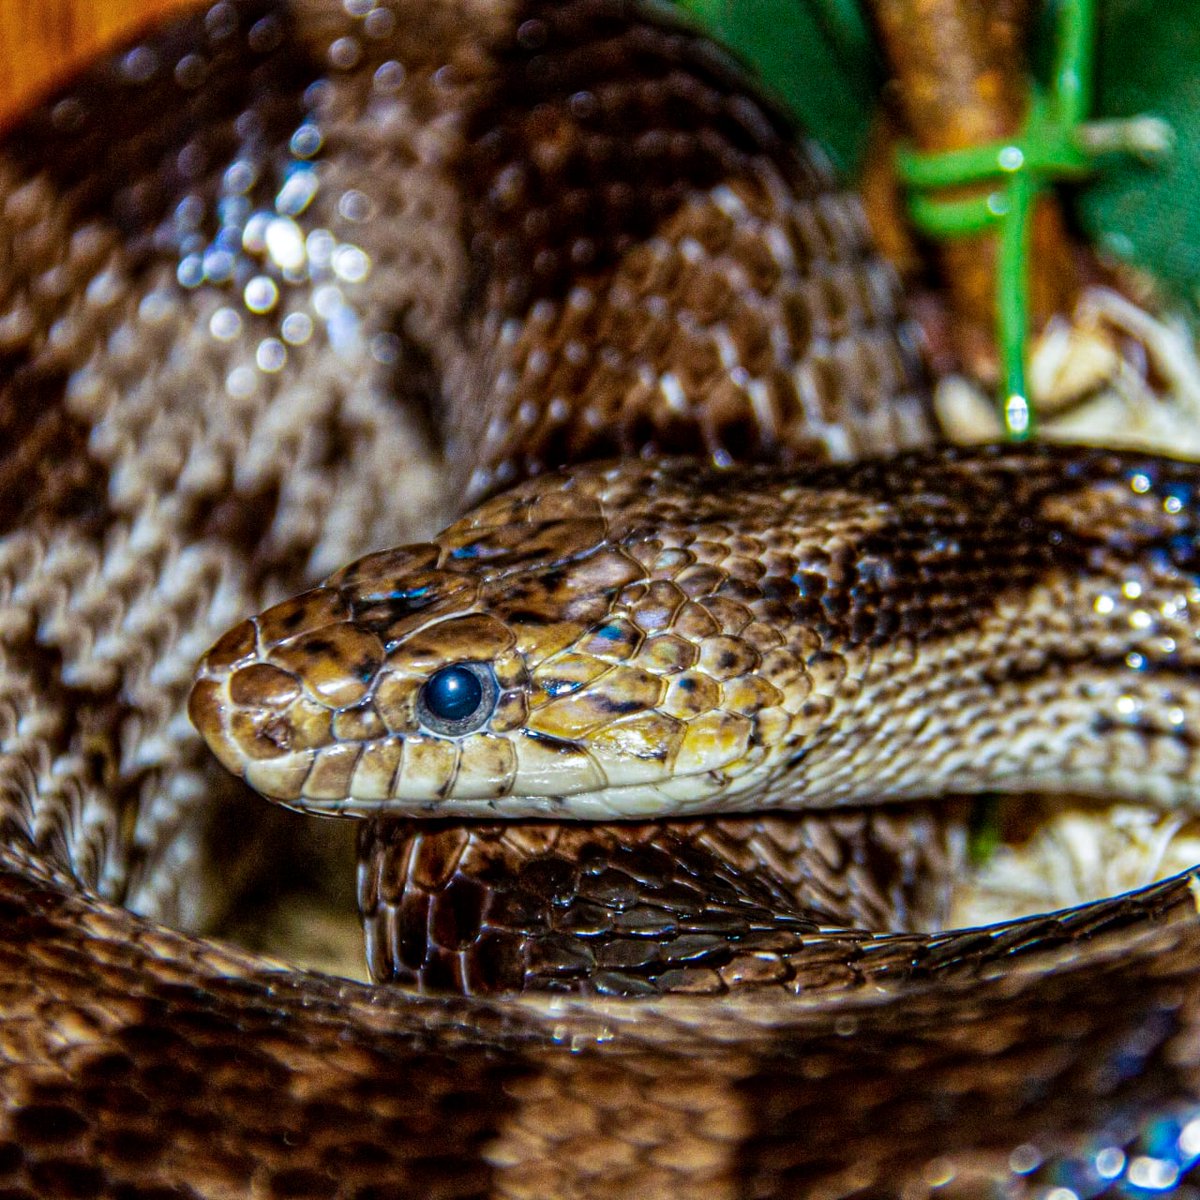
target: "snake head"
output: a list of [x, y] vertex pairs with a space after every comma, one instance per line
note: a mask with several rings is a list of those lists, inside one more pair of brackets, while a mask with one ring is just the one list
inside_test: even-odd
[[586, 485], [597, 476], [587, 471], [532, 483], [476, 510], [431, 542], [367, 555], [312, 589], [237, 625], [201, 661], [189, 705], [191, 719], [223, 764], [263, 794], [294, 808], [319, 813], [604, 817], [678, 811], [756, 764], [761, 754], [750, 715], [778, 702], [781, 693], [762, 677], [760, 655], [743, 641], [721, 634], [720, 605], [691, 603], [677, 576], [695, 565], [695, 556], [639, 529], [615, 525]]

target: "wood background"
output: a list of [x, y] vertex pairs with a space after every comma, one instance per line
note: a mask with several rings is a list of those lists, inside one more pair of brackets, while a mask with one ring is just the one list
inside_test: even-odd
[[169, 10], [196, 5], [197, 0], [0, 0], [0, 126], [6, 123], [24, 107], [105, 46], [128, 37]]

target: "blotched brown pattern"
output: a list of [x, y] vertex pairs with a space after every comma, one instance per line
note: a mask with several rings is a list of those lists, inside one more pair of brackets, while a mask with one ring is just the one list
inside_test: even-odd
[[[1044, 1176], [1015, 1173], [1014, 1146], [1088, 1158], [1098, 1144], [1133, 1147], [1142, 1121], [1195, 1097], [1197, 924], [1187, 880], [1071, 915], [962, 939], [862, 939], [823, 969], [837, 996], [676, 996], [639, 1003], [557, 996], [502, 1000], [425, 997], [294, 972], [154, 922], [201, 928], [252, 838], [250, 801], [206, 757], [182, 710], [193, 662], [225, 628], [374, 548], [427, 536], [464, 493], [600, 449], [848, 457], [925, 438], [919, 369], [890, 272], [869, 251], [857, 207], [703, 40], [605, 0], [547, 5], [224, 2], [119, 54], [29, 116], [0, 148], [0, 662], [0, 790], [6, 842], [0, 863], [0, 1185], [12, 1196], [705, 1196], [871, 1195], [1040, 1194]], [[778, 837], [780, 859], [875, 854], [861, 826]], [[767, 947], [733, 972], [773, 972]], [[450, 470], [428, 462], [445, 432]], [[587, 247], [585, 226], [599, 214], [606, 234]], [[627, 421], [612, 409], [619, 391], [634, 397]], [[559, 404], [590, 380], [580, 409]], [[213, 824], [223, 800], [236, 821]]]

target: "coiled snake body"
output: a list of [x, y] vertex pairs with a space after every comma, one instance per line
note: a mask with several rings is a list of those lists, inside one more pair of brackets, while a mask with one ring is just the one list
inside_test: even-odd
[[[918, 860], [942, 854], [936, 820], [913, 816], [929, 845], [901, 845], [889, 814], [602, 828], [519, 825], [510, 833], [372, 826], [361, 881], [373, 973], [487, 991], [540, 980], [550, 990], [514, 998], [424, 996], [298, 972], [169, 928], [205, 925], [209, 878], [243, 856], [254, 809], [207, 753], [184, 713], [194, 663], [222, 631], [370, 549], [415, 542], [279, 609], [221, 642], [192, 708], [200, 724], [240, 696], [270, 791], [293, 802], [334, 797], [357, 770], [361, 798], [416, 784], [423, 804], [486, 803], [468, 744], [366, 771], [358, 739], [384, 744], [420, 718], [419, 684], [448, 654], [403, 639], [476, 612], [475, 594], [507, 574], [488, 611], [501, 633], [481, 684], [542, 697], [503, 733], [525, 739], [488, 777], [550, 809], [593, 768], [613, 785], [602, 811], [645, 816], [648, 795], [748, 797], [750, 781], [834, 807], [944, 787], [1039, 785], [1133, 789], [1161, 804], [1188, 804], [1195, 777], [1196, 469], [1094, 451], [919, 455], [882, 465], [806, 467], [928, 442], [920, 370], [889, 272], [868, 248], [857, 210], [717, 50], [662, 15], [606, 0], [541, 5], [221, 3], [117, 55], [11, 130], [1, 154], [0, 761], [6, 841], [0, 854], [1, 1184], [7, 1196], [1035, 1195], [1174, 1186], [1195, 1156], [1199, 931], [1191, 880], [979, 933], [874, 937], [860, 930], [915, 903]], [[528, 475], [539, 477], [421, 549], [437, 514]], [[578, 467], [569, 488], [543, 470], [567, 461], [691, 454], [717, 463]], [[855, 900], [837, 890], [868, 859], [890, 865], [895, 886]], [[381, 655], [407, 644], [412, 671], [389, 705], [375, 680]], [[302, 727], [261, 717], [263, 701], [295, 705], [298, 678], [315, 700]], [[723, 466], [744, 457], [775, 463], [734, 494]], [[492, 857], [525, 858], [519, 889], [491, 873]], [[823, 884], [789, 896], [795, 864], [819, 867]], [[770, 858], [766, 880], [740, 880], [738, 856]], [[622, 606], [598, 625], [591, 596], [565, 579]], [[617, 493], [658, 524], [614, 516]], [[447, 446], [444, 471], [427, 466], [433, 432]], [[278, 766], [294, 750], [312, 751], [303, 771]]]

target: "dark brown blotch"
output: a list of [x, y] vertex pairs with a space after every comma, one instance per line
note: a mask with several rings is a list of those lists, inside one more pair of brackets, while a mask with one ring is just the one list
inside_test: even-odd
[[272, 663], [299, 678], [309, 693], [322, 703], [338, 709], [361, 701], [384, 658], [384, 646], [373, 633], [349, 621], [323, 626], [309, 635], [296, 638], [274, 648], [271, 654]]
[[254, 623], [247, 620], [239, 623], [222, 636], [205, 655], [203, 666], [215, 673], [231, 669], [240, 662], [254, 654], [256, 649], [256, 636]]
[[235, 671], [230, 680], [229, 693], [234, 703], [246, 707], [279, 707], [288, 704], [301, 694], [301, 686], [295, 676], [268, 664], [256, 663]]
[[434, 575], [440, 548], [433, 544], [415, 544], [380, 551], [356, 560], [329, 577], [326, 585], [344, 593], [348, 599], [358, 603], [385, 602], [405, 595], [412, 590], [419, 577]]
[[338, 592], [328, 587], [318, 587], [269, 608], [256, 619], [262, 645], [266, 649], [329, 624], [345, 620], [350, 615], [348, 607]]

